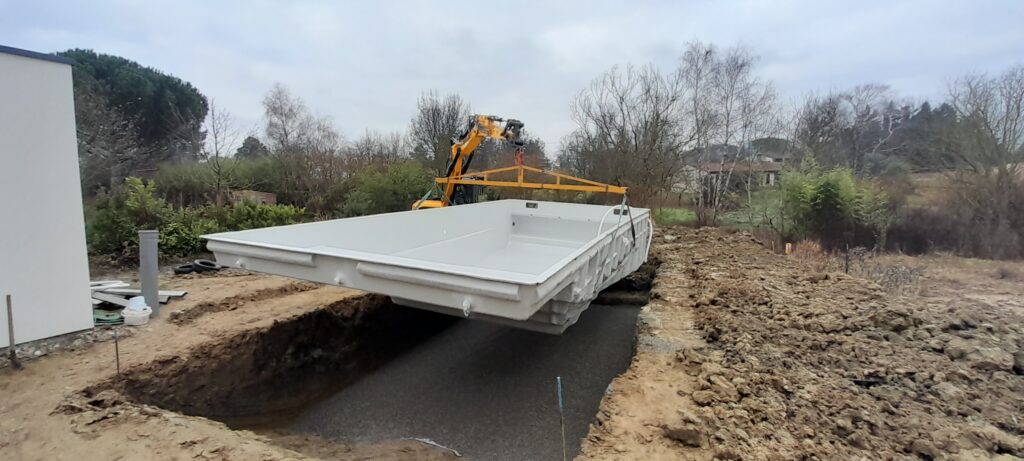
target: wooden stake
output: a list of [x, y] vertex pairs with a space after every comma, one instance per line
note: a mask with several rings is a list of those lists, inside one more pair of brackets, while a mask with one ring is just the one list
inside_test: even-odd
[[14, 333], [13, 313], [12, 302], [12, 296], [8, 293], [6, 296], [6, 305], [9, 339], [9, 353], [11, 365], [14, 369], [21, 369], [22, 367], [18, 360], [15, 348], [16, 344]]

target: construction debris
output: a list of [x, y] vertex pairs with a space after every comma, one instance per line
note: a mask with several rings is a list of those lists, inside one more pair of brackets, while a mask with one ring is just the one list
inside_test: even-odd
[[214, 261], [205, 259], [198, 259], [192, 262], [175, 266], [173, 269], [174, 274], [181, 275], [193, 273], [214, 272], [224, 269], [225, 267], [218, 264]]
[[[90, 288], [92, 292], [92, 298], [94, 326], [124, 325], [124, 319], [121, 310], [130, 306], [130, 298], [141, 296], [143, 290], [136, 288], [131, 288], [128, 283], [118, 280], [90, 281]], [[181, 290], [159, 290], [158, 295], [159, 304], [167, 304], [171, 298], [183, 298], [188, 292]]]
[[[128, 283], [116, 280], [110, 281], [102, 281], [90, 282], [90, 287], [92, 291], [93, 305], [98, 305], [103, 302], [114, 304], [123, 307], [127, 307], [129, 298], [142, 295], [141, 289], [135, 288], [130, 288]], [[183, 298], [187, 293], [187, 291], [177, 290], [158, 290], [159, 303], [164, 304], [169, 302], [170, 298]]]

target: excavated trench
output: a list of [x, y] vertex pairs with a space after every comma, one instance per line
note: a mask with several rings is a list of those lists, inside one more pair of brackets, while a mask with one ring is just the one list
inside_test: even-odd
[[653, 261], [605, 292], [574, 326], [561, 336], [546, 335], [397, 306], [381, 295], [367, 295], [348, 299], [272, 325], [197, 347], [184, 356], [163, 359], [130, 369], [122, 377], [84, 390], [85, 398], [111, 388], [136, 402], [221, 421], [236, 429], [254, 429], [276, 437], [291, 434], [313, 434], [329, 439], [372, 443], [406, 438], [429, 439], [474, 459], [544, 459], [561, 455], [555, 376], [561, 376], [565, 385], [566, 433], [570, 455], [577, 452], [610, 381], [629, 366], [634, 350], [637, 312], [646, 301], [657, 263]]
[[279, 426], [301, 408], [354, 382], [390, 360], [457, 322], [456, 318], [394, 305], [386, 296], [364, 295], [341, 301], [291, 319], [275, 322], [272, 327], [244, 332], [224, 341], [207, 343], [191, 351], [188, 355], [159, 360], [128, 370], [122, 378], [85, 390], [86, 396], [111, 388], [136, 401], [191, 415], [219, 420], [233, 427]]

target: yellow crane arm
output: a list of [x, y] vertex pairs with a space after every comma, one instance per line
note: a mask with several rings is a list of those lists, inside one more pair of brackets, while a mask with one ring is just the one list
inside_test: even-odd
[[[500, 117], [489, 115], [472, 115], [467, 130], [458, 138], [454, 138], [445, 178], [462, 177], [468, 168], [474, 152], [486, 139], [493, 139], [510, 142], [521, 147], [522, 143], [520, 136], [523, 123], [517, 120], [511, 119], [505, 120]], [[433, 200], [422, 199], [414, 203], [413, 209], [443, 207], [453, 204], [457, 183], [444, 183], [441, 198]]]
[[[436, 199], [428, 199], [430, 192], [412, 205], [412, 209], [445, 207], [456, 203], [456, 193], [459, 187], [484, 186], [573, 191], [578, 192], [610, 193], [623, 195], [627, 194], [627, 188], [598, 182], [528, 166], [522, 164], [522, 154], [523, 142], [520, 137], [523, 123], [514, 119], [505, 120], [499, 117], [488, 115], [472, 115], [467, 129], [459, 138], [453, 138], [453, 144], [445, 175], [434, 180], [441, 189], [441, 196]], [[517, 146], [516, 166], [474, 172], [470, 175], [466, 175], [474, 152], [487, 139], [493, 139], [512, 143]], [[533, 176], [543, 176], [554, 179], [554, 183], [545, 183], [527, 180], [526, 175], [528, 171]], [[493, 176], [506, 176], [510, 173], [515, 173], [515, 180], [500, 179]]]

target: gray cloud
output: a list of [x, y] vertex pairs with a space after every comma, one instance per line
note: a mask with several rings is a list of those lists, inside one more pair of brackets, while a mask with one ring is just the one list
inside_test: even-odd
[[331, 116], [347, 137], [359, 136], [365, 129], [400, 130], [406, 128], [418, 95], [427, 89], [460, 93], [478, 111], [520, 118], [554, 150], [571, 127], [569, 100], [603, 71], [617, 64], [652, 64], [670, 69], [688, 41], [697, 39], [725, 46], [743, 44], [760, 54], [762, 75], [774, 81], [786, 97], [795, 99], [808, 92], [871, 82], [889, 83], [901, 95], [916, 99], [941, 97], [946, 79], [968, 72], [997, 72], [1024, 59], [1024, 2], [994, 0], [966, 2], [901, 1], [821, 2], [709, 1], [559, 2], [526, 0], [514, 3], [395, 1], [367, 2], [302, 1], [298, 2], [181, 0], [173, 2], [19, 2], [11, 0], [0, 17], [1, 44], [42, 51], [80, 47], [123, 56], [186, 79], [233, 113], [243, 126], [259, 129], [262, 96], [274, 82], [283, 82], [319, 113]]

